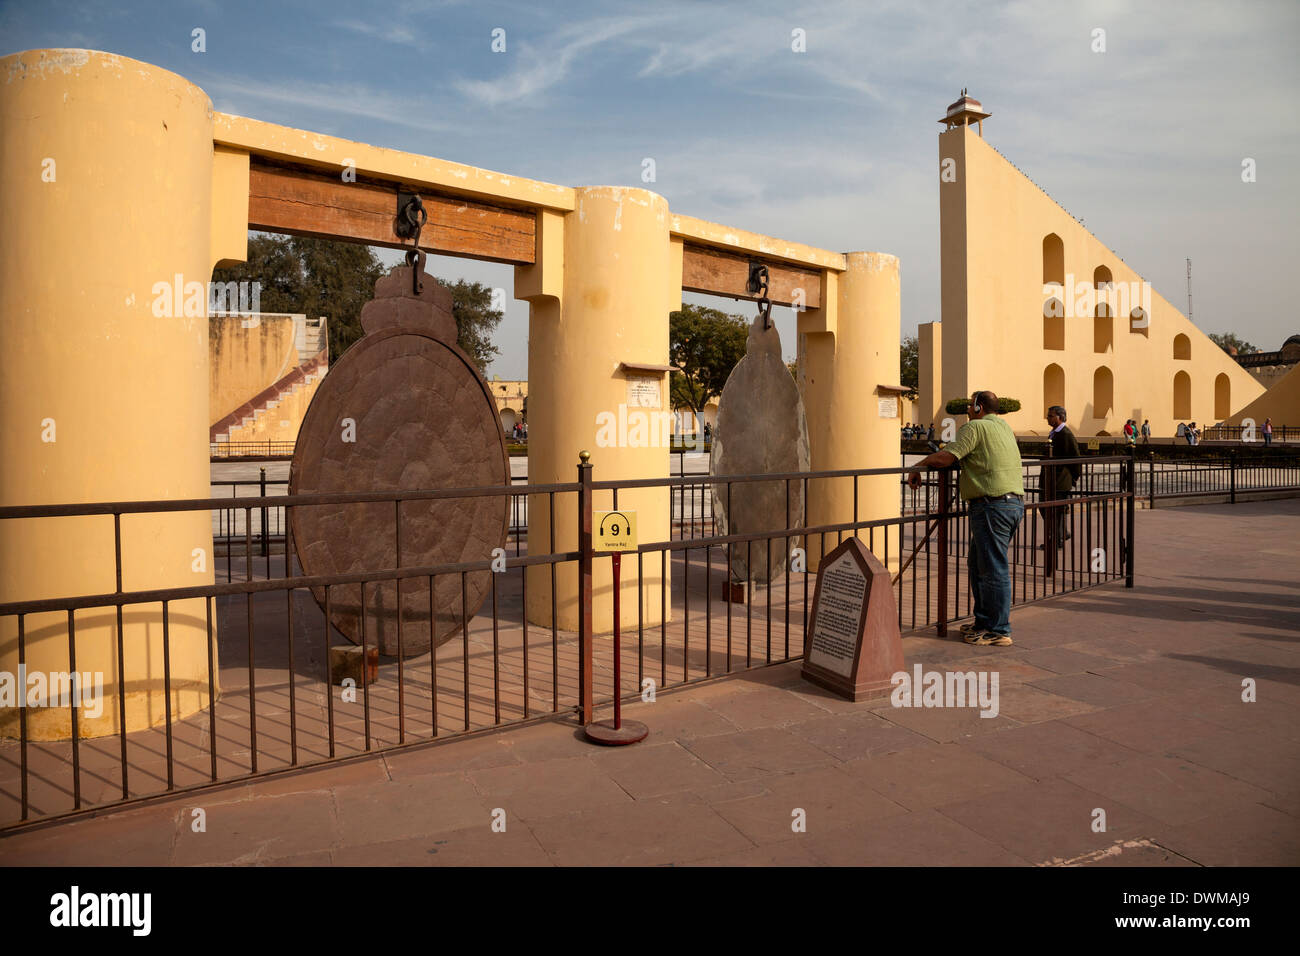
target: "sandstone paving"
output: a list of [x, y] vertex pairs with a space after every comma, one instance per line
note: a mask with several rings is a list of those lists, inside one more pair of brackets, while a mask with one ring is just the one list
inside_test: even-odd
[[[655, 700], [628, 702], [624, 716], [647, 723], [651, 736], [631, 749], [607, 750], [586, 743], [566, 704], [542, 721], [366, 755], [362, 722], [340, 714], [336, 751], [355, 755], [346, 761], [249, 779], [0, 835], [0, 865], [524, 866], [557, 865], [899, 865], [1214, 866], [1300, 864], [1300, 554], [1294, 547], [1258, 548], [1260, 539], [1294, 542], [1300, 534], [1300, 502], [1276, 501], [1138, 513], [1138, 588], [1112, 584], [1015, 610], [1013, 647], [974, 648], [926, 630], [903, 638], [908, 669], [1004, 671], [997, 718], [980, 718], [978, 708], [897, 708], [886, 698], [849, 704], [801, 681], [797, 660], [657, 693]], [[261, 768], [288, 766], [293, 745], [286, 691], [256, 703]], [[115, 738], [83, 744], [83, 800], [121, 798]], [[223, 704], [218, 768], [249, 770], [249, 710], [234, 692]], [[31, 752], [31, 800], [51, 813], [71, 802], [56, 750]], [[210, 772], [201, 723], [176, 729], [177, 779], [202, 782]], [[542, 715], [551, 710], [550, 631], [542, 628], [530, 675]], [[161, 730], [131, 744], [155, 762], [166, 751]], [[477, 729], [492, 719], [492, 698], [473, 698], [469, 722]], [[390, 686], [374, 689], [374, 714], [396, 713]], [[132, 790], [166, 780], [152, 763], [132, 776]], [[462, 730], [464, 713], [439, 713], [440, 736]], [[324, 707], [305, 679], [295, 690], [301, 707]], [[327, 740], [299, 733], [302, 752], [326, 754]], [[490, 658], [474, 657], [471, 680], [491, 679]], [[16, 765], [15, 746], [0, 746], [0, 770]], [[405, 731], [410, 738], [433, 729], [412, 714]], [[17, 798], [8, 785], [0, 791], [0, 813]], [[562, 677], [571, 681], [573, 657], [561, 657]], [[371, 747], [397, 740], [391, 726]], [[438, 682], [464, 680], [449, 667]]]

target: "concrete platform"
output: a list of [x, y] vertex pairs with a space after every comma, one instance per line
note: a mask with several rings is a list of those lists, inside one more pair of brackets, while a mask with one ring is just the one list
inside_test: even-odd
[[[1013, 616], [1015, 646], [979, 648], [923, 635], [904, 639], [908, 669], [998, 673], [998, 715], [985, 718], [974, 708], [895, 708], [886, 700], [851, 705], [803, 682], [794, 662], [672, 692], [625, 710], [652, 730], [645, 743], [611, 751], [589, 745], [569, 717], [278, 776], [0, 837], [0, 865], [584, 865], [1295, 865], [1300, 857], [1300, 502], [1291, 500], [1143, 511], [1138, 516], [1137, 589], [1111, 585], [1020, 609]], [[1254, 681], [1256, 702], [1242, 702], [1245, 679]], [[200, 808], [207, 829], [195, 832]]]

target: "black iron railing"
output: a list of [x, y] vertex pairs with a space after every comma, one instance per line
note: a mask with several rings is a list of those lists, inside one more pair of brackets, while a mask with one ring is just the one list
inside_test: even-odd
[[[75, 668], [79, 641], [115, 641], [108, 708], [119, 717], [109, 736], [38, 740], [29, 734], [24, 710], [16, 744], [0, 745], [0, 829], [441, 738], [573, 712], [585, 721], [604, 700], [640, 693], [647, 678], [664, 688], [801, 657], [815, 572], [821, 557], [847, 535], [860, 536], [890, 567], [901, 629], [938, 627], [971, 613], [964, 572], [968, 518], [947, 472], [930, 473], [903, 513], [878, 518], [859, 508], [875, 485], [902, 481], [901, 469], [597, 482], [588, 463], [573, 483], [365, 494], [238, 496], [183, 500], [0, 508], [0, 520], [102, 519], [113, 533], [116, 588], [105, 593], [59, 597], [40, 595], [0, 605], [0, 633], [16, 642], [16, 662], [27, 664], [36, 640], [65, 645], [69, 669]], [[1011, 564], [1016, 605], [1132, 576], [1134, 470], [1131, 458], [1083, 459], [1079, 494], [1065, 501], [1042, 500], [1032, 481], [1026, 487], [1026, 517], [1012, 543]], [[637, 595], [635, 632], [619, 650], [624, 681], [613, 687], [613, 642], [597, 635], [613, 626], [598, 588], [607, 556], [596, 554], [591, 539], [592, 512], [647, 494], [672, 503], [680, 490], [701, 485], [722, 501], [737, 500], [761, 483], [786, 487], [786, 518], [763, 530], [718, 532], [710, 512], [683, 522], [679, 503], [665, 537], [647, 533], [624, 564]], [[124, 589], [123, 522], [182, 512], [211, 512], [226, 549], [209, 585]], [[426, 567], [407, 566], [401, 559], [402, 512], [436, 500], [485, 497], [510, 498], [513, 553]], [[291, 528], [294, 509], [391, 504], [397, 559], [392, 567], [307, 576], [296, 563]], [[162, 634], [162, 668], [155, 660], [150, 676], [172, 698], [172, 651], [181, 625], [207, 643], [199, 709], [185, 716], [167, 707], [160, 726], [130, 731], [118, 675], [132, 673], [122, 621], [155, 621]], [[386, 615], [397, 615], [397, 653], [363, 668], [351, 701], [337, 681], [329, 648], [352, 645], [330, 626], [342, 594], [360, 589], [360, 658], [369, 656]], [[452, 639], [421, 654], [404, 653], [402, 594], [426, 595], [431, 632], [439, 584], [458, 581], [461, 604], [448, 612], [460, 626]], [[734, 580], [732, 559], [744, 548], [749, 569], [761, 547], [787, 564], [771, 581]], [[490, 595], [477, 615], [466, 609], [466, 583], [474, 574], [490, 578]], [[1073, 537], [1050, 549], [1053, 522], [1040, 517], [1054, 510], [1066, 510]], [[832, 493], [853, 506], [814, 526], [806, 515], [823, 513]], [[569, 528], [575, 550], [557, 549], [556, 513]], [[386, 586], [399, 588], [396, 609], [379, 607]], [[559, 576], [577, 582], [576, 595], [556, 589]], [[1111, 467], [1119, 469], [1119, 487], [1109, 488]], [[529, 537], [529, 505], [538, 519]], [[180, 613], [197, 600], [203, 611]]]

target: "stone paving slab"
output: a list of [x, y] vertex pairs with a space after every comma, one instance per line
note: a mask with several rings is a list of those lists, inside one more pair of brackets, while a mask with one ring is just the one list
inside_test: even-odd
[[[620, 751], [591, 747], [569, 717], [248, 781], [0, 836], [0, 865], [540, 866], [545, 865], [1043, 865], [1096, 866], [1295, 865], [1300, 862], [1300, 664], [1300, 503], [1292, 500], [1138, 513], [1138, 588], [1110, 585], [1016, 610], [1012, 647], [976, 648], [929, 634], [904, 639], [908, 669], [1000, 671], [999, 715], [984, 719], [975, 708], [895, 708], [886, 698], [851, 705], [801, 681], [797, 662], [659, 694], [624, 711], [652, 728], [648, 741]], [[88, 750], [103, 792], [114, 788], [111, 756]], [[263, 712], [259, 698], [259, 731], [283, 736], [272, 700]], [[223, 742], [223, 759], [242, 760], [237, 732]], [[1255, 702], [1243, 701], [1243, 681], [1254, 682]], [[1105, 810], [1106, 830], [1095, 829], [1095, 810]], [[196, 809], [203, 809], [205, 829], [195, 830]]]

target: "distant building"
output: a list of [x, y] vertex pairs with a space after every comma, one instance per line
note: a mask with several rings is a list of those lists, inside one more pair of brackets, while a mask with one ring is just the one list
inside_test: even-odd
[[1245, 369], [1266, 388], [1270, 388], [1290, 372], [1293, 367], [1300, 363], [1300, 334], [1294, 334], [1287, 338], [1280, 349], [1270, 352], [1256, 352], [1238, 355], [1234, 348], [1229, 354], [1233, 355], [1239, 365]]
[[512, 434], [515, 424], [526, 421], [526, 401], [528, 393], [528, 380], [501, 380], [494, 378], [488, 383], [491, 390], [503, 431], [508, 435]]
[[1220, 422], [1264, 394], [1264, 386], [1147, 284], [1139, 274], [982, 137], [982, 121], [992, 115], [963, 91], [962, 98], [948, 107], [939, 138], [942, 321], [919, 327], [920, 421], [941, 423], [946, 402], [984, 388], [1021, 401], [1021, 409], [1005, 418], [1019, 434], [1044, 434], [1046, 407], [1065, 405], [1073, 431], [1082, 436], [1119, 435], [1126, 419], [1149, 420], [1155, 435], [1171, 436], [1179, 422]]

